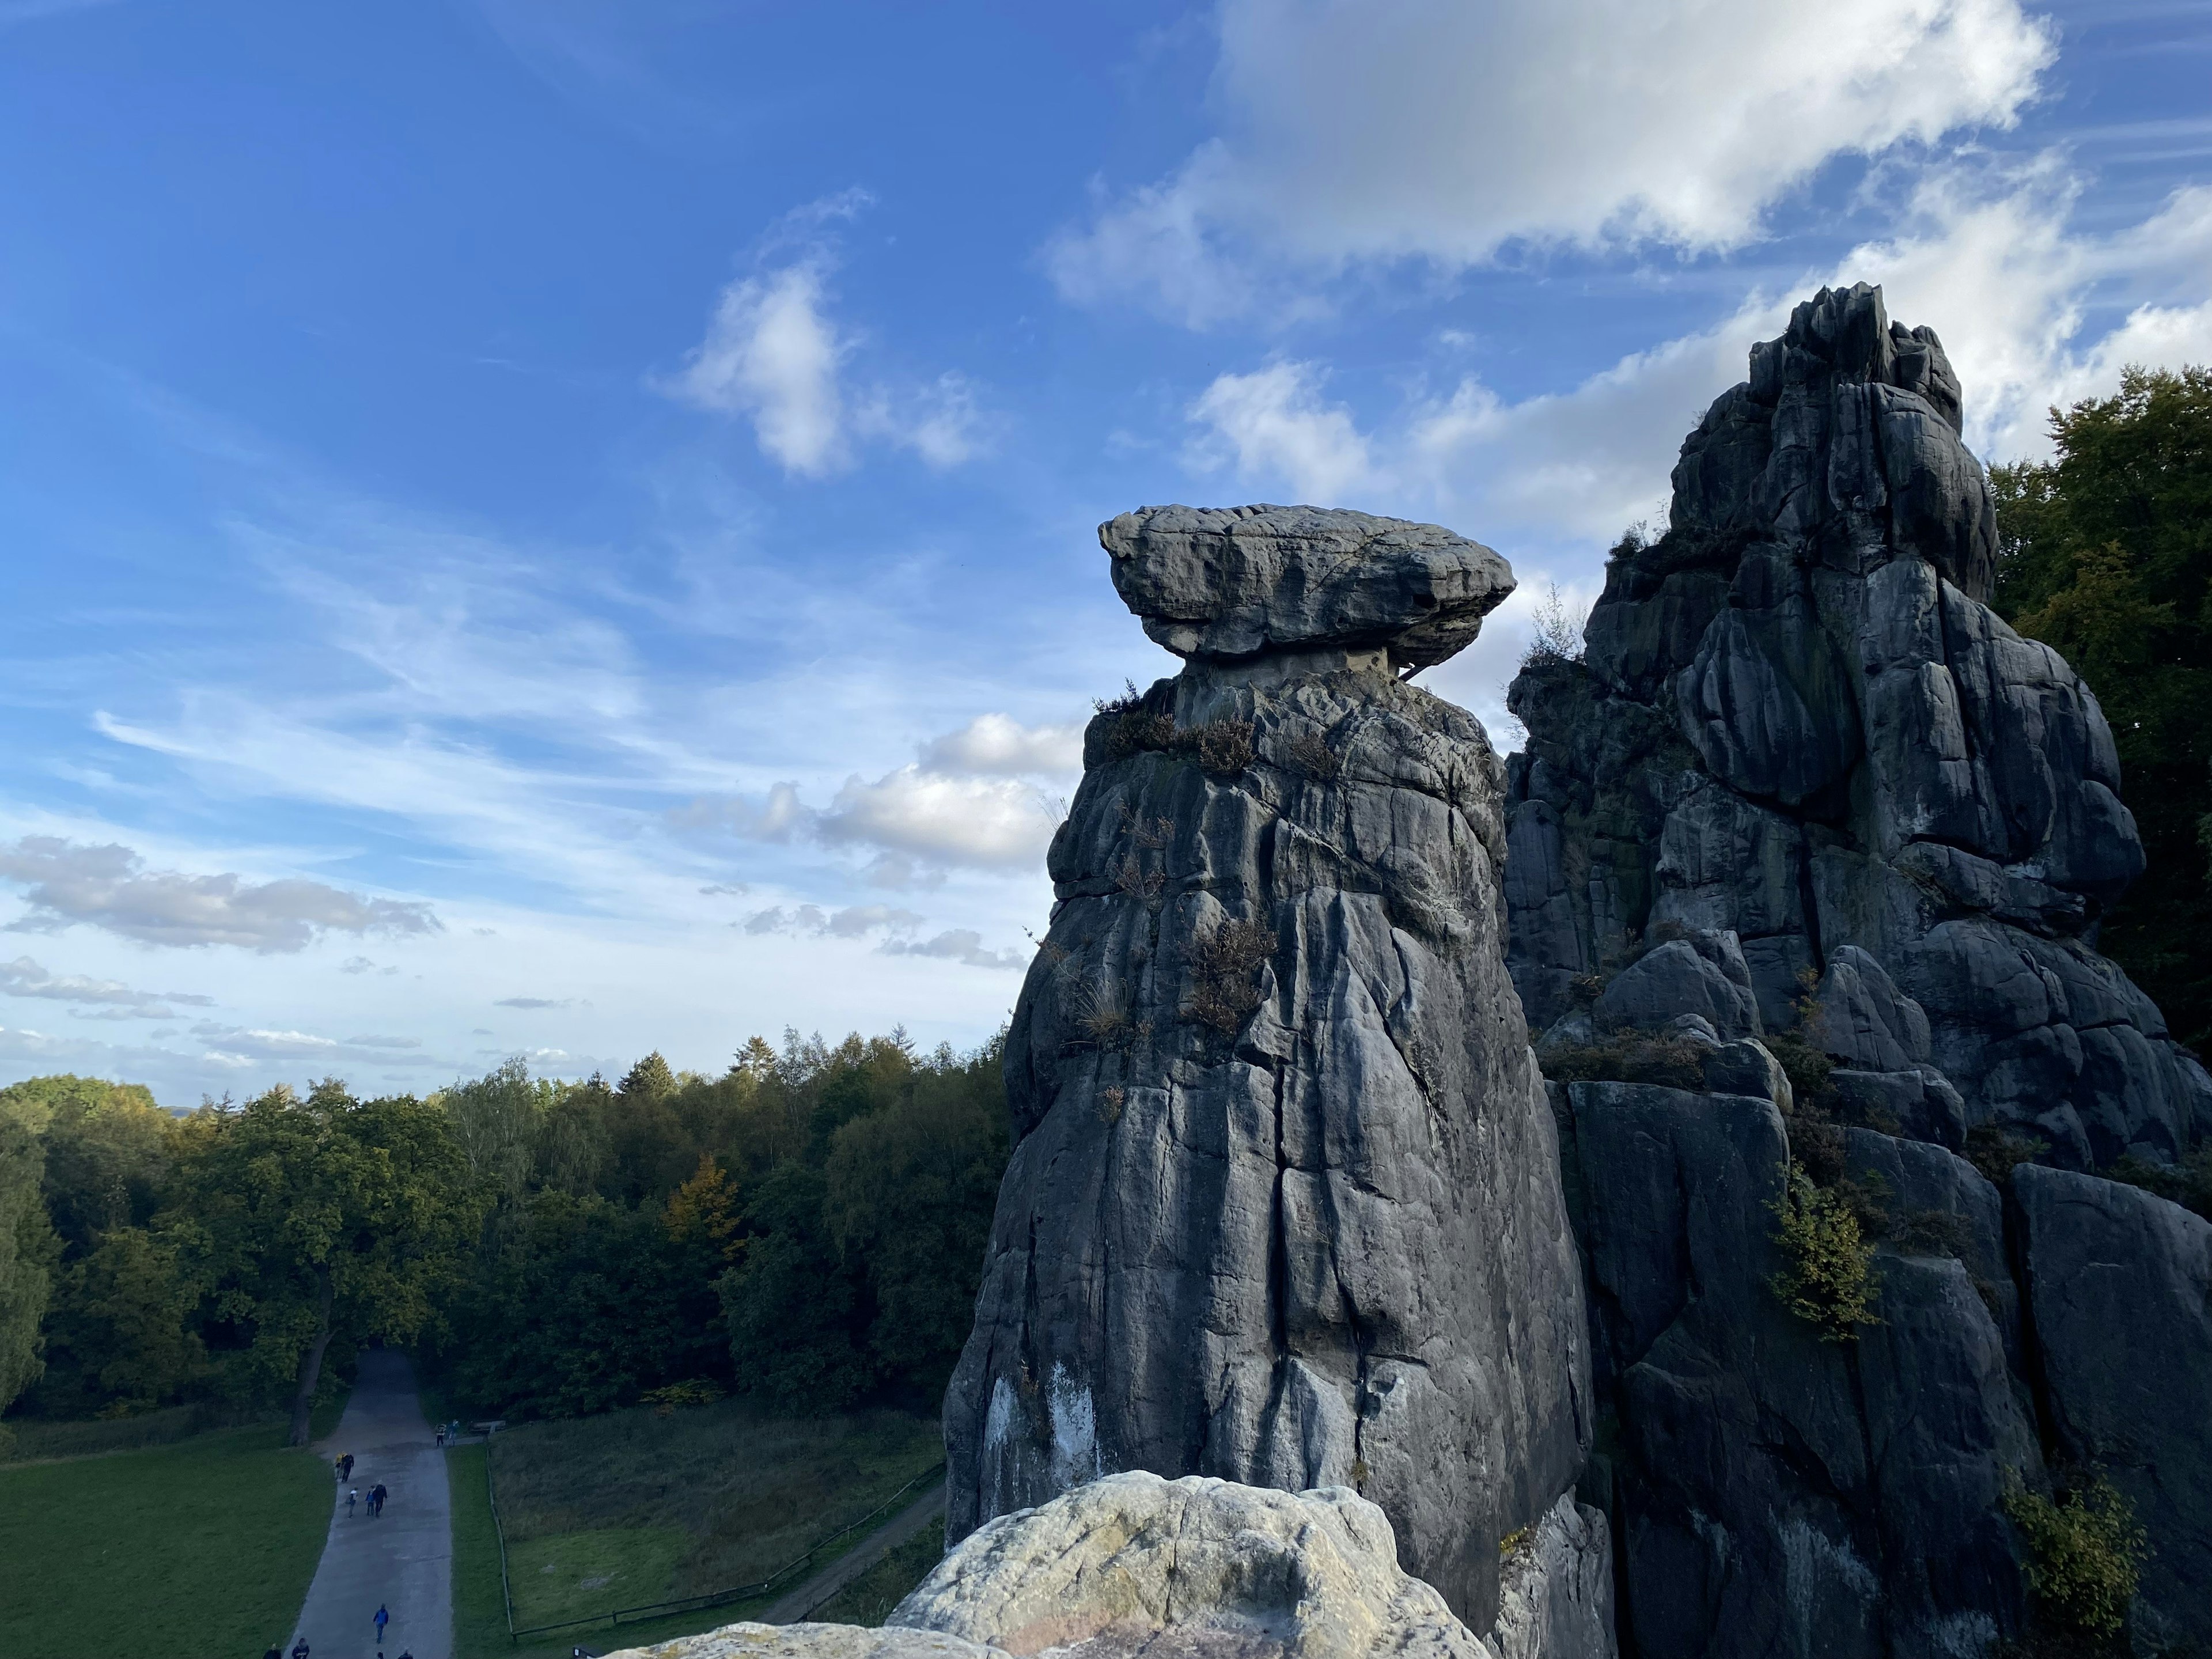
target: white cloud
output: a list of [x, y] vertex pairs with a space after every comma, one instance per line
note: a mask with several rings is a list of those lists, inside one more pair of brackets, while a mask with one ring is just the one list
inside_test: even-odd
[[[950, 371], [925, 384], [873, 384], [851, 393], [842, 381], [845, 367], [865, 341], [831, 316], [829, 280], [837, 264], [837, 249], [823, 228], [832, 220], [850, 218], [868, 199], [854, 191], [801, 209], [769, 233], [759, 271], [732, 281], [720, 295], [704, 339], [687, 355], [682, 371], [662, 384], [663, 391], [698, 408], [749, 419], [762, 452], [790, 472], [817, 479], [848, 471], [855, 464], [854, 438], [872, 439], [909, 450], [933, 470], [954, 467], [981, 453], [985, 428], [972, 382]], [[787, 262], [770, 265], [765, 255], [798, 243]]]
[[233, 872], [204, 877], [147, 870], [139, 854], [119, 844], [85, 845], [48, 836], [31, 836], [0, 849], [0, 878], [27, 886], [26, 915], [9, 926], [12, 931], [54, 932], [82, 921], [146, 944], [185, 946], [228, 943], [264, 953], [300, 951], [325, 933], [422, 934], [439, 931], [440, 926], [427, 903], [368, 897], [299, 878], [254, 884]]
[[897, 933], [911, 933], [923, 923], [924, 918], [911, 911], [879, 905], [853, 906], [830, 911], [809, 902], [787, 908], [779, 906], [758, 911], [745, 918], [741, 927], [747, 934], [760, 935], [775, 933], [857, 939], [879, 931]]
[[1683, 437], [1713, 398], [1745, 377], [1750, 344], [1780, 333], [1792, 305], [1824, 283], [1881, 283], [1893, 319], [1936, 327], [1963, 383], [1969, 446], [1996, 459], [2045, 452], [2045, 410], [2115, 389], [2124, 363], [2172, 367], [2212, 359], [2212, 187], [2184, 189], [2142, 224], [2091, 231], [2069, 222], [2079, 181], [2048, 159], [2008, 174], [1936, 169], [1912, 185], [1898, 234], [1864, 245], [1779, 292], [1756, 289], [1714, 325], [1627, 356], [1569, 390], [1506, 403], [1477, 377], [1462, 377], [1448, 391], [1417, 392], [1382, 422], [1364, 429], [1347, 404], [1326, 401], [1321, 365], [1278, 361], [1250, 374], [1219, 375], [1188, 410], [1198, 430], [1185, 459], [1200, 470], [1230, 465], [1246, 485], [1279, 485], [1330, 506], [1349, 493], [1387, 513], [1444, 518], [1466, 532], [1507, 547], [1522, 538], [1605, 544], [1638, 520], [1663, 520], [1670, 471]]
[[1271, 477], [1287, 481], [1291, 493], [1301, 501], [1334, 505], [1372, 482], [1374, 474], [1368, 441], [1357, 429], [1348, 408], [1323, 402], [1324, 371], [1313, 363], [1278, 361], [1249, 374], [1224, 374], [1216, 378], [1192, 406], [1188, 416], [1204, 429], [1186, 448], [1186, 461], [1205, 472], [1229, 466], [1240, 483]]
[[816, 815], [800, 801], [797, 784], [787, 781], [773, 785], [763, 798], [757, 800], [742, 796], [699, 799], [668, 814], [670, 823], [685, 829], [724, 830], [744, 839], [785, 844], [811, 827]]
[[1026, 965], [1026, 957], [1013, 949], [994, 951], [983, 948], [980, 933], [971, 929], [948, 929], [923, 942], [889, 939], [878, 948], [881, 954], [941, 959], [985, 969], [1020, 970]]
[[1222, 128], [1167, 179], [1113, 202], [1048, 248], [1048, 265], [1065, 296], [1081, 303], [1137, 293], [1195, 326], [1281, 299], [1273, 270], [1296, 280], [1360, 262], [1420, 259], [1452, 270], [1486, 261], [1509, 244], [1731, 249], [1757, 237], [1765, 210], [1838, 155], [1877, 155], [1968, 128], [2010, 125], [2055, 52], [2051, 32], [2012, 0], [1866, 0], [1845, 11], [1802, 0], [1709, 0], [1692, 9], [1630, 0], [1555, 0], [1549, 5], [1438, 5], [1432, 0], [1224, 0], [1213, 97]]
[[817, 833], [830, 844], [860, 845], [949, 864], [1005, 868], [1034, 866], [1053, 833], [1054, 822], [1036, 789], [1014, 779], [952, 777], [908, 765], [871, 782], [855, 775], [849, 777], [817, 822]]
[[674, 392], [701, 408], [750, 417], [762, 451], [790, 471], [817, 477], [847, 469], [853, 462], [845, 432], [845, 409], [837, 378], [840, 363], [852, 348], [823, 313], [825, 273], [822, 258], [811, 258], [775, 271], [732, 282], [720, 295], [703, 342], [688, 356], [684, 371], [671, 385]]
[[1024, 726], [1001, 713], [981, 714], [960, 729], [930, 740], [921, 750], [921, 769], [933, 773], [995, 776], [1060, 775], [1081, 770], [1084, 726], [1078, 723]]

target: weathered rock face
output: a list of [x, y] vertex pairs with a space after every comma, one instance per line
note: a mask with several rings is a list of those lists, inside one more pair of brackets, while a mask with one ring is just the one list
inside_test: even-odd
[[1169, 1481], [1146, 1473], [1121, 1473], [1082, 1486], [1044, 1505], [992, 1520], [956, 1547], [877, 1631], [816, 1623], [781, 1628], [749, 1623], [614, 1656], [617, 1659], [1613, 1659], [1604, 1520], [1565, 1498], [1510, 1553], [1506, 1611], [1493, 1647], [1457, 1620], [1435, 1589], [1401, 1571], [1390, 1525], [1379, 1509], [1343, 1487], [1290, 1494], [1195, 1476]]
[[1382, 1511], [1345, 1487], [1290, 1494], [1191, 1476], [1171, 1482], [1146, 1473], [1123, 1473], [1079, 1487], [1044, 1506], [995, 1519], [963, 1540], [892, 1614], [889, 1625], [947, 1632], [1023, 1655], [1047, 1652], [1098, 1659], [1127, 1654], [1218, 1656], [1224, 1659], [1492, 1659], [1492, 1650], [1454, 1616], [1435, 1589], [1399, 1569], [1392, 1531]]
[[1622, 1646], [1645, 1659], [1768, 1655], [1949, 1659], [2023, 1631], [2027, 1593], [2020, 1550], [1998, 1506], [2008, 1481], [2033, 1486], [2044, 1476], [2028, 1398], [2007, 1370], [2008, 1341], [2017, 1343], [2017, 1304], [1984, 1299], [1985, 1273], [2007, 1285], [1997, 1193], [1969, 1165], [1939, 1147], [1847, 1131], [1853, 1173], [1881, 1174], [1930, 1239], [1884, 1246], [1876, 1261], [1881, 1321], [1850, 1346], [1827, 1341], [1786, 1311], [1769, 1285], [1782, 1264], [1772, 1213], [1790, 1158], [1784, 1118], [1772, 1101], [1622, 1084], [1553, 1085], [1570, 1195], [1590, 1272], [1600, 1393], [1613, 1401], [1617, 1431], [1589, 1484], [1611, 1510], [1620, 1544]]
[[1084, 781], [1049, 854], [1057, 906], [1014, 1015], [1006, 1066], [1016, 1146], [1001, 1193], [972, 1334], [945, 1399], [950, 1537], [1114, 1470], [1207, 1474], [1285, 1490], [1346, 1485], [1382, 1506], [1404, 1563], [1480, 1631], [1496, 1616], [1499, 1540], [1544, 1516], [1580, 1469], [1591, 1431], [1579, 1273], [1559, 1190], [1556, 1141], [1502, 951], [1500, 766], [1475, 720], [1391, 674], [1464, 638], [1510, 581], [1496, 556], [1437, 529], [1300, 508], [1206, 514], [1170, 507], [1119, 518], [1102, 530], [1124, 596], [1191, 661], [1182, 674], [1091, 722]]
[[[1577, 982], [1604, 975], [1656, 927], [1733, 945], [1766, 1029], [1793, 1027], [1805, 975], [1817, 978], [1821, 1040], [1878, 1095], [1954, 1089], [1960, 1103], [1952, 1139], [1984, 1122], [2010, 1126], [2049, 1142], [2055, 1162], [2100, 1168], [2128, 1152], [2168, 1161], [2212, 1127], [2212, 1079], [2169, 1039], [2158, 1010], [2092, 948], [2095, 917], [2142, 866], [2108, 727], [2092, 693], [2049, 647], [2016, 635], [1985, 607], [1996, 549], [1993, 507], [1981, 471], [1960, 439], [1960, 389], [1933, 332], [1887, 323], [1879, 290], [1863, 286], [1801, 304], [1784, 337], [1753, 349], [1749, 380], [1720, 397], [1682, 447], [1667, 534], [1617, 550], [1586, 632], [1586, 660], [1537, 662], [1521, 675], [1510, 698], [1531, 738], [1514, 769], [1508, 883], [1514, 972], [1533, 1024], [1550, 1025], [1574, 1006]], [[1644, 1003], [1710, 1014], [1718, 982], [1675, 1007], [1617, 983], [1598, 1011], [1636, 1023]], [[1924, 1109], [1948, 1118], [1948, 1096]]]
[[2160, 1641], [2202, 1640], [2212, 1628], [2212, 1224], [2148, 1194], [2089, 1176], [2026, 1165], [2014, 1174], [2023, 1259], [2031, 1294], [2034, 1354], [2047, 1395], [2052, 1431], [2061, 1456], [2101, 1470], [2131, 1503], [2154, 1547], [2137, 1613], [2145, 1635]]
[[[2002, 1498], [2088, 1469], [2123, 1492], [2151, 1536], [2132, 1630], [2154, 1643], [2211, 1631], [2212, 1227], [2157, 1197], [2085, 1172], [2129, 1154], [2171, 1160], [2212, 1130], [2212, 1084], [2142, 996], [2093, 948], [2095, 917], [2142, 864], [2103, 719], [2090, 692], [2047, 647], [2016, 637], [1984, 606], [1996, 544], [1987, 489], [1959, 438], [1959, 388], [1931, 332], [1889, 325], [1877, 290], [1861, 288], [1806, 303], [1684, 444], [1668, 534], [1617, 550], [1579, 661], [1534, 662], [1510, 693], [1532, 740], [1510, 765], [1510, 958], [1547, 1065], [1666, 1064], [1699, 1092], [1615, 1081], [1553, 1085], [1568, 1195], [1587, 1270], [1601, 1449], [1583, 1483], [1617, 1539], [1620, 1640], [1636, 1659], [1978, 1656], [2032, 1628], [2030, 1559]], [[1776, 1295], [1778, 1200], [1794, 1158], [1857, 1205], [1876, 1229], [1873, 1325], [1827, 1342]], [[2037, 1138], [2057, 1169], [2021, 1165], [2003, 1193], [1960, 1156], [1985, 1125]], [[1826, 1052], [1836, 1069], [1802, 1097], [1751, 1057], [1786, 1036]]]

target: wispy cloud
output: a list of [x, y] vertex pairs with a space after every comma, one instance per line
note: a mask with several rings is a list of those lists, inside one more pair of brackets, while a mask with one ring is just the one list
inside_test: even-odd
[[0, 994], [15, 997], [44, 999], [76, 1005], [81, 1014], [96, 1018], [163, 1019], [174, 1018], [173, 1006], [211, 1007], [216, 1000], [203, 994], [173, 992], [155, 994], [138, 990], [123, 982], [84, 975], [52, 974], [29, 956], [0, 963]]
[[82, 922], [143, 943], [177, 946], [232, 945], [265, 953], [299, 951], [327, 933], [416, 935], [437, 932], [441, 924], [426, 903], [365, 896], [296, 877], [255, 884], [235, 873], [200, 876], [149, 870], [140, 854], [120, 844], [86, 845], [33, 835], [0, 849], [0, 878], [25, 885], [28, 908], [10, 930], [49, 933]]
[[918, 385], [876, 380], [852, 392], [845, 383], [846, 369], [866, 337], [835, 319], [830, 285], [841, 253], [831, 227], [861, 212], [871, 198], [856, 189], [807, 205], [775, 227], [755, 257], [756, 270], [731, 282], [719, 295], [703, 340], [687, 355], [681, 371], [659, 384], [665, 393], [697, 408], [749, 420], [762, 452], [789, 473], [817, 479], [848, 471], [857, 463], [856, 442], [872, 440], [908, 450], [933, 469], [956, 467], [981, 452], [985, 426], [972, 382], [953, 371]]

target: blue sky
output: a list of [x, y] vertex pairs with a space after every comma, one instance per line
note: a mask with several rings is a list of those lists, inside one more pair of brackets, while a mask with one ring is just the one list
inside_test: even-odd
[[1111, 595], [1093, 526], [1142, 502], [1311, 500], [1444, 522], [1504, 551], [1523, 588], [1465, 656], [1424, 678], [1513, 741], [1500, 694], [1547, 584], [1584, 603], [1619, 531], [1658, 514], [1680, 434], [1804, 292], [1832, 279], [1885, 282], [1894, 315], [1940, 331], [1966, 384], [1970, 441], [1992, 459], [2040, 453], [2045, 406], [2111, 388], [2123, 363], [2212, 361], [2212, 4], [1600, 0], [790, 7], [691, 0], [401, 0], [352, 9], [210, 0], [0, 1], [0, 1079], [68, 1068], [149, 1082], [167, 1104], [337, 1073], [364, 1090], [424, 1089], [521, 1052], [541, 1071], [617, 1073], [647, 1049], [713, 1071], [751, 1033], [904, 1027], [920, 1042], [974, 1043], [1003, 1019], [1050, 900], [1041, 863], [1091, 697], [1171, 669]]

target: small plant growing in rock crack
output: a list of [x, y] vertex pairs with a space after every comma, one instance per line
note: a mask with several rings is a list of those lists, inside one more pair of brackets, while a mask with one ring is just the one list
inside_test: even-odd
[[1133, 852], [1125, 855], [1115, 870], [1115, 881], [1117, 890], [1146, 902], [1155, 900], [1163, 889], [1166, 878], [1164, 872], [1158, 870], [1145, 870]]
[[1126, 1103], [1126, 1091], [1121, 1085], [1110, 1085], [1100, 1090], [1098, 1115], [1102, 1122], [1109, 1126], [1118, 1122], [1123, 1113]]
[[1584, 606], [1571, 610], [1557, 582], [1548, 584], [1547, 596], [1534, 605], [1531, 617], [1531, 639], [1522, 660], [1524, 668], [1555, 662], [1568, 663], [1581, 661], [1584, 653], [1583, 631], [1589, 607]]
[[1208, 773], [1232, 776], [1243, 773], [1251, 763], [1255, 755], [1252, 722], [1231, 718], [1208, 721], [1182, 734], [1177, 746], [1194, 754], [1203, 769]]
[[1102, 1050], [1127, 1046], [1136, 1029], [1120, 986], [1085, 976], [1075, 981], [1069, 988], [1069, 1001], [1074, 1028], [1090, 1045]]
[[1174, 746], [1177, 735], [1173, 716], [1169, 711], [1146, 707], [1145, 696], [1131, 681], [1125, 681], [1125, 695], [1119, 698], [1097, 700], [1093, 704], [1097, 716], [1106, 720], [1105, 745], [1109, 759], [1122, 759], [1144, 751], [1166, 751]]
[[1499, 1541], [1498, 1551], [1501, 1561], [1510, 1560], [1525, 1552], [1533, 1540], [1534, 1526], [1525, 1525], [1504, 1536]]
[[1234, 1036], [1260, 1005], [1261, 997], [1257, 981], [1259, 969], [1273, 955], [1276, 942], [1273, 931], [1258, 921], [1224, 920], [1206, 938], [1194, 941], [1188, 954], [1194, 980], [1191, 999], [1185, 1011], [1188, 1017], [1226, 1036]]
[[1556, 1042], [1541, 1054], [1541, 1069], [1547, 1080], [1562, 1083], [1608, 1081], [1649, 1085], [1695, 1091], [1704, 1090], [1703, 1049], [1686, 1039], [1626, 1031], [1589, 1044]]
[[1117, 810], [1122, 831], [1129, 835], [1135, 847], [1149, 850], [1157, 850], [1166, 847], [1173, 836], [1175, 827], [1173, 820], [1164, 816], [1147, 820], [1140, 818], [1123, 802]]
[[2014, 1170], [2021, 1164], [2035, 1161], [2050, 1150], [2049, 1143], [2038, 1137], [2019, 1134], [1993, 1123], [1970, 1127], [1966, 1136], [1965, 1156], [1984, 1177], [2001, 1188], [2007, 1187]]
[[2046, 1621], [2105, 1645], [2121, 1635], [2148, 1550], [2147, 1537], [2126, 1498], [2100, 1474], [2051, 1499], [2021, 1487], [2005, 1494], [2004, 1510], [2027, 1541], [2031, 1557], [2028, 1578]]
[[1782, 1196], [1771, 1206], [1778, 1220], [1776, 1239], [1785, 1257], [1785, 1265], [1770, 1281], [1774, 1292], [1792, 1314], [1814, 1326], [1824, 1341], [1852, 1341], [1861, 1327], [1880, 1322], [1872, 1310], [1876, 1288], [1871, 1268], [1873, 1247], [1864, 1239], [1860, 1218], [1847, 1195], [1817, 1186], [1801, 1164], [1791, 1163]]
[[1319, 782], [1331, 782], [1340, 775], [1342, 763], [1317, 729], [1302, 732], [1285, 747], [1285, 760], [1291, 768]]

